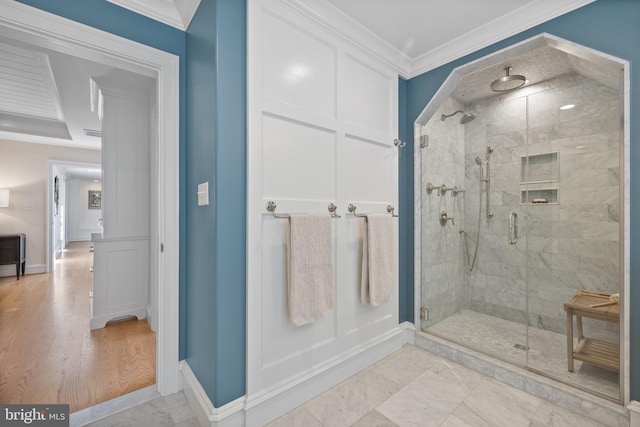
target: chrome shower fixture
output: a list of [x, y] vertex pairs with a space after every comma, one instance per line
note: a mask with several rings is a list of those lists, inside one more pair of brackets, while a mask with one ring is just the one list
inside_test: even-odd
[[441, 115], [441, 119], [443, 122], [446, 118], [456, 115], [454, 114], [462, 113], [463, 115], [460, 120], [460, 124], [464, 124], [468, 123], [472, 121], [477, 117], [474, 113], [466, 113], [465, 114], [463, 110], [458, 110], [453, 113], [449, 114], [443, 114]]
[[514, 90], [521, 87], [527, 83], [526, 77], [522, 75], [510, 75], [512, 67], [505, 67], [506, 76], [497, 79], [493, 81], [490, 85], [490, 89], [495, 92], [506, 92]]

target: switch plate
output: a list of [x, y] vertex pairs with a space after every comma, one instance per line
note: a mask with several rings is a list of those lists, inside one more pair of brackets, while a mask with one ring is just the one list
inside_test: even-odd
[[209, 205], [209, 199], [208, 182], [198, 184], [197, 190], [198, 200], [198, 206], [205, 206]]
[[33, 203], [24, 203], [24, 211], [33, 211], [34, 209]]

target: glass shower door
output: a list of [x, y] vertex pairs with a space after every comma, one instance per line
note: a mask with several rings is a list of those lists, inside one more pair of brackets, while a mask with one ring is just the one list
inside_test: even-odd
[[619, 399], [618, 350], [619, 346], [618, 305], [591, 306], [609, 302], [609, 295], [619, 293], [620, 275], [620, 169], [621, 120], [619, 88], [577, 75], [556, 78], [542, 90], [527, 97], [527, 135], [528, 155], [521, 159], [522, 181], [521, 202], [528, 212], [527, 237], [527, 280], [528, 344], [527, 365], [529, 369], [612, 399]]

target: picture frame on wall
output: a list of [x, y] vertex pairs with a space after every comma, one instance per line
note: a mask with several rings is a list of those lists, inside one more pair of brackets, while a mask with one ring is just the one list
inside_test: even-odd
[[88, 209], [101, 209], [101, 191], [99, 190], [88, 190]]
[[54, 179], [54, 216], [57, 216], [59, 211], [59, 179], [57, 175], [56, 175]]

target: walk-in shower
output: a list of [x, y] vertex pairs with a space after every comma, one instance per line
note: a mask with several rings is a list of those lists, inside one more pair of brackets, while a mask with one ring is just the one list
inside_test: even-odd
[[[549, 43], [508, 58], [503, 54], [493, 63], [487, 59], [485, 68], [474, 64], [467, 74], [459, 73], [446, 83], [416, 122], [417, 135], [428, 135], [429, 144], [416, 148], [416, 170], [420, 178], [419, 216], [416, 220], [420, 250], [417, 280], [421, 332], [433, 335], [612, 400], [621, 400], [621, 379], [624, 371], [622, 319], [610, 304], [606, 315], [574, 316], [579, 295], [607, 295], [623, 292], [624, 206], [623, 166], [624, 154], [622, 67], [619, 63], [574, 49], [558, 50], [561, 43]], [[461, 115], [461, 120], [446, 120], [455, 115]], [[560, 108], [571, 103], [575, 108]]]

